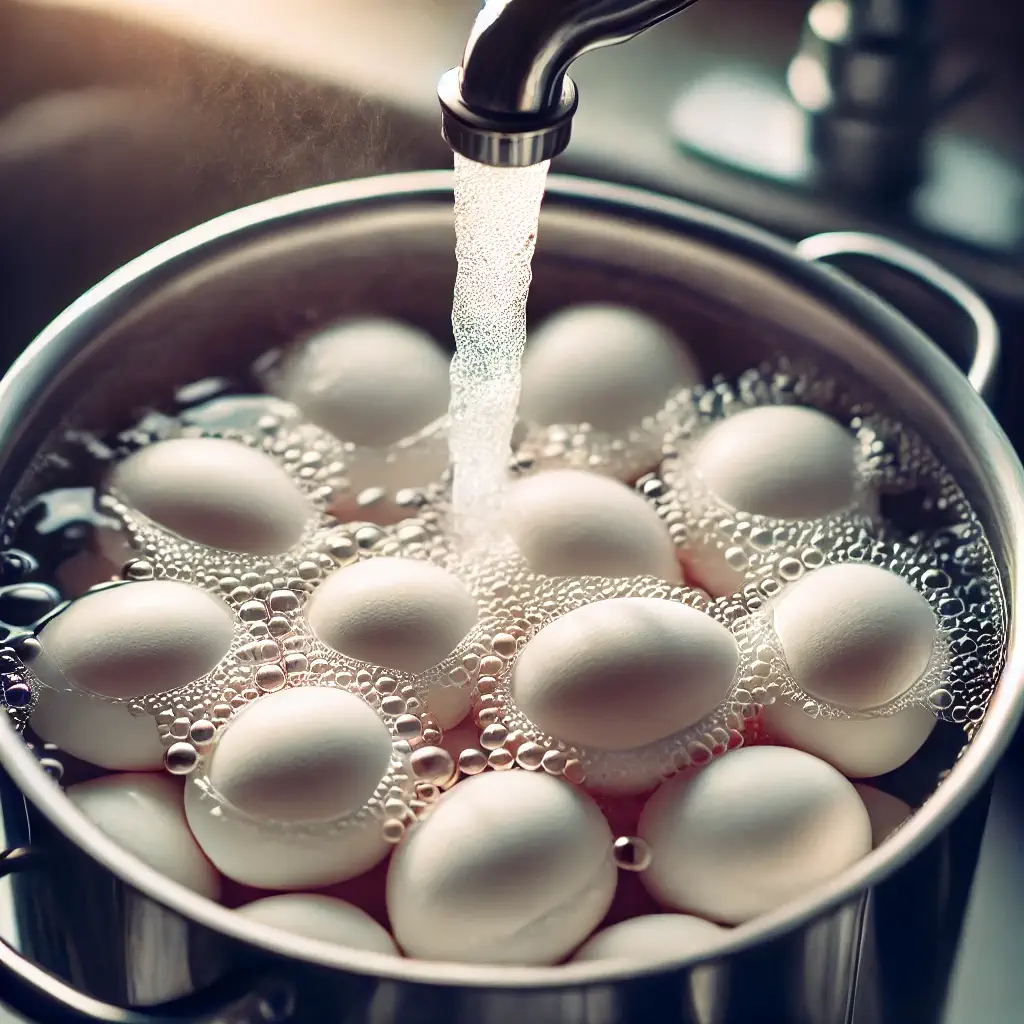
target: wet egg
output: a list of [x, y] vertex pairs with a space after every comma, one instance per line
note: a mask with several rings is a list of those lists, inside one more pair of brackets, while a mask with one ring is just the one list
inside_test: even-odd
[[540, 965], [555, 963], [574, 949], [602, 919], [612, 902], [616, 883], [611, 830], [591, 798], [562, 780], [547, 775], [515, 770], [489, 773], [467, 779], [442, 796], [427, 818], [412, 827], [392, 857], [387, 878], [387, 907], [395, 938], [406, 954], [424, 959], [473, 963]]
[[739, 924], [772, 910], [830, 880], [871, 850], [871, 826], [867, 811], [852, 784], [827, 763], [801, 751], [780, 747], [761, 746], [736, 749], [709, 763], [702, 771], [665, 782], [650, 799], [641, 814], [638, 833], [652, 848], [652, 864], [639, 877], [660, 905], [726, 924]]
[[246, 707], [222, 729], [209, 762], [208, 777], [216, 792], [245, 815], [282, 822], [324, 821], [339, 818], [358, 810], [370, 797], [388, 770], [392, 753], [391, 734], [376, 713], [362, 699], [346, 691], [324, 687], [287, 689], [265, 696]]
[[677, 914], [650, 914], [626, 920], [599, 931], [580, 947], [573, 957], [573, 961], [615, 960], [657, 962], [664, 960], [700, 955], [721, 940], [729, 932], [720, 926], [691, 915]]
[[564, 424], [588, 424], [597, 430], [618, 434], [640, 425], [644, 418], [655, 415], [675, 390], [699, 383], [701, 374], [688, 350], [666, 327], [639, 311], [615, 305], [594, 304], [574, 306], [554, 314], [530, 335], [523, 360], [520, 414], [527, 421], [541, 425]]
[[[392, 749], [390, 733], [370, 707], [353, 694], [326, 686], [285, 690], [265, 696], [241, 711], [223, 730], [209, 759], [208, 778], [216, 796], [204, 799], [198, 783], [191, 780], [186, 790], [186, 814], [199, 844], [223, 875], [256, 888], [287, 890], [318, 887], [342, 881], [365, 872], [385, 856], [389, 848], [373, 815], [361, 811], [388, 771]], [[333, 826], [312, 833], [294, 829], [299, 824], [334, 822]]]
[[69, 787], [65, 793], [74, 806], [104, 833], [132, 855], [177, 882], [211, 899], [217, 899], [220, 891], [220, 877], [192, 838], [183, 811], [181, 782], [164, 775], [125, 773], [108, 776]]
[[249, 920], [305, 938], [386, 955], [400, 955], [390, 934], [366, 912], [348, 902], [321, 894], [296, 893], [266, 897], [240, 907], [237, 912]]
[[912, 809], [905, 801], [874, 787], [858, 783], [855, 787], [867, 810], [871, 824], [873, 848], [877, 848], [897, 830], [913, 813]]
[[86, 594], [47, 623], [38, 635], [41, 652], [31, 667], [45, 685], [57, 690], [76, 689], [117, 699], [135, 698], [173, 690], [196, 680], [216, 666], [229, 649], [233, 636], [233, 617], [226, 605], [198, 588], [172, 581], [159, 580], [124, 584]]
[[238, 442], [216, 438], [177, 438], [150, 444], [129, 456], [115, 467], [110, 478], [110, 487], [132, 508], [184, 538], [213, 548], [256, 555], [276, 555], [288, 550], [297, 543], [317, 512], [280, 466], [267, 455]]
[[472, 697], [470, 689], [449, 685], [442, 685], [435, 682], [428, 685], [427, 707], [436, 718], [442, 729], [453, 728], [465, 719], [471, 709]]
[[799, 705], [778, 701], [764, 709], [763, 722], [769, 736], [819, 757], [831, 764], [845, 775], [852, 778], [866, 778], [880, 776], [901, 766], [917, 753], [931, 734], [937, 722], [936, 716], [924, 706], [912, 706], [890, 715], [867, 718], [833, 717], [807, 714]]
[[411, 559], [381, 557], [360, 562], [335, 572], [314, 592], [306, 607], [306, 616], [315, 635], [329, 647], [353, 659], [411, 673], [423, 672], [445, 660], [473, 628], [479, 615], [476, 601], [457, 578], [438, 567]]
[[33, 731], [43, 740], [54, 744], [72, 756], [102, 768], [124, 771], [155, 771], [162, 768], [165, 748], [159, 737], [155, 719], [147, 714], [133, 714], [125, 704], [114, 703], [85, 693], [63, 692], [41, 688], [38, 701], [30, 720]]
[[693, 467], [714, 494], [732, 508], [751, 514], [781, 519], [815, 519], [845, 509], [856, 499], [856, 438], [834, 419], [814, 409], [782, 405], [756, 407], [729, 416], [712, 426], [698, 446]]
[[394, 320], [372, 318], [343, 322], [317, 333], [286, 354], [275, 374], [274, 386], [279, 395], [298, 406], [310, 421], [341, 439], [362, 446], [383, 448], [419, 431], [447, 412], [449, 396], [449, 358], [430, 336], [419, 329]]
[[582, 471], [554, 470], [517, 480], [508, 490], [506, 501], [506, 521], [512, 538], [534, 572], [552, 576], [582, 576], [623, 577], [649, 575], [675, 583], [682, 581], [673, 543], [664, 524], [650, 505], [632, 489], [613, 479]]
[[740, 658], [736, 642], [726, 627], [693, 607], [651, 598], [622, 598], [600, 601], [573, 611], [544, 627], [522, 651], [513, 671], [511, 690], [517, 706], [538, 728], [567, 743], [607, 750], [629, 750], [672, 735], [700, 720], [715, 709], [731, 689]]
[[841, 708], [857, 711], [884, 705], [910, 690], [924, 675], [931, 659], [937, 631], [936, 617], [925, 598], [898, 574], [869, 564], [833, 564], [814, 571], [785, 588], [772, 604], [773, 623], [794, 680], [807, 694]]

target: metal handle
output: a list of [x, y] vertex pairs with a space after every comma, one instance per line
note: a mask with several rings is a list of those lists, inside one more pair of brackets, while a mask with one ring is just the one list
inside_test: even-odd
[[956, 304], [970, 320], [973, 334], [969, 364], [966, 375], [973, 388], [984, 397], [988, 397], [994, 384], [1000, 349], [999, 329], [991, 311], [982, 298], [963, 281], [920, 253], [883, 237], [861, 232], [828, 232], [805, 238], [796, 245], [796, 253], [807, 261], [819, 261], [838, 256], [851, 255], [865, 256], [904, 272]]
[[[251, 976], [231, 976], [199, 993], [146, 1009], [128, 1009], [105, 1003], [80, 992], [22, 956], [7, 942], [0, 938], [0, 1001], [26, 1020], [26, 1024], [223, 1024], [227, 1021], [275, 1023], [285, 1021], [292, 1013], [291, 1001], [287, 994], [253, 991]], [[27, 846], [0, 853], [0, 879], [35, 867], [42, 861], [41, 855]]]

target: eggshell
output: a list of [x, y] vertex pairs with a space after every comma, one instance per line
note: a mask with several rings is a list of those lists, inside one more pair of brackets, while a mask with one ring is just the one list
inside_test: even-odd
[[578, 945], [601, 920], [611, 904], [616, 883], [611, 831], [596, 805], [587, 796], [564, 781], [548, 775], [514, 770], [471, 777], [444, 794], [427, 818], [414, 826], [392, 856], [387, 883], [387, 907], [395, 938], [408, 955], [440, 961], [533, 965], [556, 963]]
[[826, 882], [871, 851], [871, 827], [867, 811], [852, 784], [828, 764], [804, 752], [782, 747], [761, 746], [736, 749], [713, 761], [695, 775], [666, 781], [652, 796], [641, 815], [638, 834], [651, 845], [653, 861], [640, 878], [660, 905], [724, 923], [739, 924], [772, 910]]
[[641, 916], [615, 924], [596, 933], [573, 956], [573, 961], [593, 961], [598, 960], [659, 961], [700, 955], [720, 941], [727, 933], [726, 929], [697, 917], [680, 914], [655, 914]]
[[913, 706], [891, 715], [864, 719], [836, 718], [808, 715], [799, 705], [779, 701], [763, 709], [764, 726], [771, 737], [820, 757], [851, 778], [875, 777], [894, 770], [911, 759], [924, 744], [937, 722], [936, 716], [925, 707]]
[[44, 684], [58, 690], [76, 689], [119, 699], [135, 698], [175, 689], [197, 679], [216, 666], [229, 649], [233, 638], [233, 616], [225, 604], [196, 587], [173, 581], [153, 580], [120, 585], [87, 594], [47, 623], [37, 636], [42, 650], [31, 666]]
[[469, 713], [472, 702], [470, 689], [453, 686], [443, 686], [437, 683], [432, 683], [428, 685], [427, 706], [437, 720], [442, 729], [453, 728], [465, 719]]
[[570, 307], [550, 317], [530, 335], [523, 360], [520, 414], [525, 420], [542, 425], [587, 423], [599, 431], [619, 433], [640, 425], [644, 418], [656, 414], [674, 390], [700, 382], [700, 373], [689, 351], [668, 329], [639, 311], [614, 305], [596, 304]]
[[672, 735], [709, 714], [728, 695], [738, 666], [739, 650], [728, 629], [701, 611], [678, 603], [649, 598], [621, 598], [597, 602], [573, 611], [544, 627], [524, 648], [514, 668], [511, 686], [515, 702], [537, 727], [567, 743], [609, 750], [629, 750]]
[[51, 690], [42, 688], [30, 721], [33, 731], [45, 742], [53, 743], [72, 756], [103, 768], [124, 771], [154, 771], [163, 768], [164, 746], [159, 737], [155, 719], [148, 714], [133, 715], [125, 704], [115, 704], [87, 694]]
[[286, 354], [272, 384], [279, 395], [298, 406], [310, 421], [343, 440], [366, 446], [383, 447], [416, 433], [447, 412], [449, 396], [449, 357], [428, 334], [410, 325], [391, 320], [374, 318], [349, 321], [325, 329]]
[[290, 419], [295, 413], [295, 407], [272, 396], [261, 394], [219, 396], [184, 410], [180, 415], [181, 421], [187, 425], [200, 427], [208, 431], [250, 431], [258, 428], [261, 421], [268, 417]]
[[360, 697], [342, 690], [324, 687], [306, 687], [283, 690], [266, 696], [249, 705], [222, 729], [210, 758], [208, 772], [211, 785], [228, 802], [248, 816], [282, 822], [325, 821], [343, 817], [359, 809], [370, 798], [388, 770], [392, 755], [392, 736], [378, 715]]
[[709, 540], [696, 539], [687, 543], [680, 555], [686, 581], [689, 585], [701, 588], [714, 597], [722, 597], [736, 594], [744, 584], [745, 574], [743, 569], [735, 569], [726, 561], [725, 550]]
[[478, 615], [477, 602], [456, 577], [426, 562], [399, 558], [374, 558], [336, 571], [315, 591], [306, 606], [307, 619], [315, 635], [326, 645], [352, 658], [401, 671], [420, 673], [440, 663], [452, 652], [475, 625]]
[[238, 908], [238, 913], [255, 922], [306, 938], [387, 955], [399, 955], [399, 951], [389, 933], [362, 909], [342, 900], [319, 894], [287, 894], [263, 898]]
[[774, 627], [780, 640], [793, 678], [809, 695], [850, 710], [862, 710], [883, 705], [909, 690], [921, 678], [929, 664], [936, 636], [936, 620], [930, 605], [910, 584], [891, 571], [867, 564], [836, 564], [817, 569], [784, 589], [772, 604]]
[[224, 550], [257, 555], [277, 555], [294, 547], [317, 512], [279, 465], [266, 455], [239, 442], [216, 438], [176, 438], [147, 445], [118, 464], [110, 476], [110, 487], [131, 507], [186, 539]]
[[108, 776], [68, 787], [66, 795], [79, 811], [109, 837], [131, 854], [175, 881], [211, 899], [218, 899], [221, 880], [190, 834], [183, 811], [181, 783], [166, 775], [126, 773]]
[[874, 787], [858, 784], [855, 787], [867, 810], [871, 824], [873, 848], [877, 848], [913, 814], [912, 808], [902, 800]]
[[382, 835], [380, 823], [372, 814], [354, 818], [338, 830], [310, 834], [225, 812], [216, 801], [204, 797], [196, 778], [189, 778], [185, 792], [185, 810], [189, 826], [203, 851], [224, 875], [242, 884], [259, 889], [286, 891], [320, 888], [361, 875], [383, 860], [391, 848]]
[[714, 494], [731, 507], [752, 514], [783, 519], [815, 519], [849, 507], [856, 497], [856, 442], [854, 436], [833, 419], [817, 410], [795, 406], [763, 406], [736, 413], [715, 424], [701, 441], [694, 458], [694, 467]]
[[621, 577], [649, 575], [675, 583], [682, 581], [674, 547], [666, 527], [654, 510], [634, 490], [615, 480], [579, 470], [552, 470], [518, 480], [507, 490], [506, 511], [508, 528], [517, 547], [535, 572], [552, 576], [585, 576]]

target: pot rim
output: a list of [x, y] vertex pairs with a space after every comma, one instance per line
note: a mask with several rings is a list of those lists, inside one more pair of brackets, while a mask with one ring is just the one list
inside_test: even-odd
[[[289, 935], [246, 919], [182, 886], [127, 853], [80, 814], [46, 774], [5, 715], [0, 732], [0, 763], [20, 789], [62, 834], [123, 881], [160, 904], [234, 940], [283, 957], [387, 980], [471, 988], [552, 989], [633, 979], [715, 960], [789, 933], [857, 897], [917, 854], [961, 812], [992, 772], [1024, 711], [1024, 629], [1012, 612], [1013, 600], [1024, 584], [1024, 559], [1007, 568], [1010, 616], [1006, 660], [980, 729], [944, 782], [897, 834], [828, 884], [770, 914], [726, 932], [721, 941], [699, 955], [636, 963], [601, 961], [540, 967], [438, 963], [373, 954]], [[237, 246], [272, 231], [329, 215], [398, 202], [452, 202], [454, 176], [452, 171], [423, 171], [366, 178], [321, 186], [267, 200], [213, 219], [168, 240], [121, 267], [75, 301], [32, 342], [0, 382], [0, 457], [8, 458], [12, 429], [60, 365], [139, 297], [224, 246]], [[1024, 537], [1024, 472], [1012, 446], [986, 406], [947, 356], [897, 312], [838, 271], [802, 260], [788, 242], [736, 219], [678, 200], [630, 187], [562, 175], [549, 176], [546, 202], [671, 229], [720, 245], [727, 238], [732, 250], [785, 271], [786, 276], [875, 334], [900, 335], [901, 350], [929, 369], [941, 387], [936, 397], [963, 412], [961, 431], [985, 439], [973, 446], [986, 472], [996, 483], [1009, 537]]]

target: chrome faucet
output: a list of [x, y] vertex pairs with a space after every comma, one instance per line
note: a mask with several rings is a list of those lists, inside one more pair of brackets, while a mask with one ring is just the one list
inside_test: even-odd
[[555, 157], [567, 147], [578, 100], [576, 87], [566, 71], [576, 58], [588, 51], [623, 42], [693, 4], [697, 0], [487, 0], [476, 19], [465, 50], [462, 66], [445, 73], [439, 85], [443, 133], [453, 150], [478, 162], [498, 166], [529, 166]]

